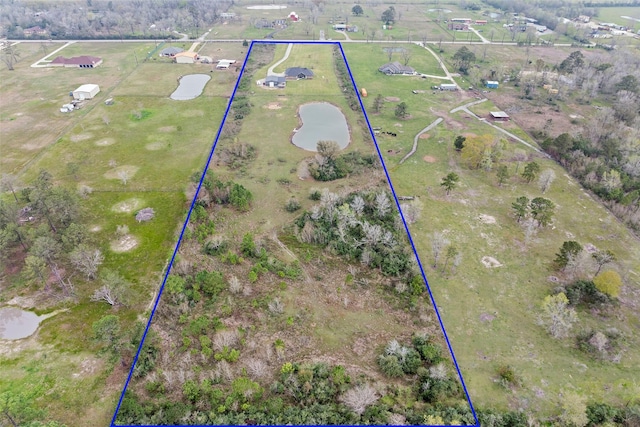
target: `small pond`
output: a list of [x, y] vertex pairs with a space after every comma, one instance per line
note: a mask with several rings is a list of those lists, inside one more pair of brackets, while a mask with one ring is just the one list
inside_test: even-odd
[[317, 151], [317, 143], [324, 140], [329, 141], [335, 141], [341, 149], [346, 148], [350, 141], [350, 136], [346, 118], [339, 108], [329, 103], [323, 102], [314, 102], [299, 106], [299, 114], [302, 125], [294, 134], [292, 139], [292, 143], [297, 146], [306, 150], [313, 151]]
[[170, 96], [171, 99], [176, 100], [188, 100], [193, 99], [201, 95], [207, 82], [212, 78], [206, 74], [192, 74], [190, 75], [186, 75], [180, 78], [178, 87]]
[[41, 321], [51, 316], [51, 315], [38, 316], [38, 315], [32, 312], [23, 310], [16, 307], [2, 307], [0, 310], [0, 339], [6, 339], [13, 340], [27, 337], [33, 334], [38, 327]]

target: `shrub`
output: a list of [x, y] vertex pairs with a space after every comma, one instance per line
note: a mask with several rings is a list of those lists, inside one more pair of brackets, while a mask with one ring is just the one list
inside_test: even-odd
[[399, 377], [403, 376], [404, 372], [401, 364], [397, 357], [393, 355], [386, 356], [382, 355], [378, 359], [378, 364], [382, 372], [386, 375], [390, 377]]
[[593, 280], [595, 287], [601, 292], [609, 296], [614, 298], [618, 296], [622, 285], [622, 282], [619, 274], [612, 270], [606, 270], [596, 276]]
[[286, 211], [291, 213], [296, 211], [300, 209], [301, 207], [300, 203], [296, 199], [292, 197], [288, 201], [285, 206]]

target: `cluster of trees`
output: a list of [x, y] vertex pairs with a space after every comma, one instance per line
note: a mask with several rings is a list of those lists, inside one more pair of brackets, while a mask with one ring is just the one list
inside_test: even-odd
[[211, 2], [200, 0], [190, 0], [182, 2], [168, 1], [159, 2], [148, 0], [125, 2], [88, 0], [86, 7], [78, 7], [77, 3], [54, 5], [43, 3], [26, 4], [11, 2], [0, 4], [0, 27], [6, 30], [2, 37], [15, 38], [24, 38], [23, 30], [38, 25], [49, 33], [42, 38], [74, 38], [78, 39], [95, 38], [153, 38], [164, 39], [182, 36], [172, 31], [189, 32], [191, 37], [197, 38], [212, 24], [218, 21], [221, 13], [226, 11], [233, 3], [227, 0], [218, 0]]
[[470, 67], [476, 61], [476, 57], [474, 53], [465, 46], [464, 46], [457, 50], [452, 59], [453, 59], [455, 68], [463, 74], [467, 75]]
[[530, 200], [525, 196], [519, 196], [512, 205], [513, 212], [517, 222], [529, 219], [533, 220], [539, 227], [545, 227], [551, 223], [556, 205], [550, 200], [545, 198], [539, 197]]
[[[413, 283], [414, 273], [411, 260], [412, 254], [408, 249], [405, 232], [394, 203], [388, 192], [382, 191], [362, 191], [341, 196], [326, 189], [322, 192], [320, 202], [296, 220], [298, 239], [304, 242], [318, 244], [329, 248], [336, 253], [373, 268], [379, 268], [384, 275], [402, 277], [409, 284]], [[420, 283], [418, 287], [412, 285], [412, 293], [421, 293], [424, 289], [424, 284]]]
[[361, 173], [365, 170], [378, 167], [379, 163], [377, 158], [374, 154], [364, 155], [356, 151], [350, 152], [345, 154], [339, 155], [340, 148], [335, 141], [319, 141], [317, 144], [317, 154], [314, 159], [313, 163], [309, 164], [309, 171], [313, 178], [319, 181], [331, 181], [345, 177], [349, 174], [354, 174]]
[[340, 88], [346, 99], [349, 106], [353, 111], [358, 112], [361, 110], [359, 99], [354, 87], [354, 83], [351, 79], [351, 76], [347, 68], [347, 65], [343, 57], [339, 46], [333, 46], [333, 56], [336, 74]]
[[[199, 193], [197, 196], [197, 204], [207, 208], [213, 204], [226, 205], [230, 205], [240, 211], [245, 212], [250, 209], [253, 196], [250, 191], [240, 184], [232, 181], [228, 181], [224, 182], [216, 177], [211, 170], [207, 170]], [[196, 173], [191, 179], [198, 180], [199, 176]]]
[[3, 175], [1, 182], [3, 189], [12, 193], [13, 199], [0, 200], [0, 260], [5, 266], [10, 265], [18, 270], [26, 282], [37, 284], [37, 289], [46, 291], [58, 297], [66, 298], [75, 296], [75, 287], [71, 280], [74, 271], [82, 275], [85, 280], [91, 281], [99, 277], [102, 287], [96, 290], [92, 297], [93, 301], [104, 301], [112, 305], [125, 304], [129, 285], [117, 272], [105, 269], [99, 274], [99, 267], [103, 264], [104, 256], [92, 240], [86, 227], [79, 222], [80, 212], [78, 197], [67, 189], [55, 185], [52, 177], [48, 172], [43, 170], [38, 175], [33, 185], [25, 187], [18, 191], [19, 183], [13, 175]]

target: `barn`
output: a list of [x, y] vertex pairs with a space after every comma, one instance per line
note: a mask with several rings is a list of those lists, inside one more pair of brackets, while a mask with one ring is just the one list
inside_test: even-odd
[[495, 121], [500, 121], [505, 122], [509, 121], [510, 118], [508, 114], [502, 111], [496, 111], [494, 112], [490, 112], [490, 114], [491, 118]]
[[198, 54], [195, 52], [181, 52], [174, 55], [174, 56], [176, 63], [193, 64], [198, 58]]
[[99, 85], [95, 84], [85, 84], [76, 89], [72, 93], [73, 98], [79, 100], [91, 99], [97, 95], [100, 91]]

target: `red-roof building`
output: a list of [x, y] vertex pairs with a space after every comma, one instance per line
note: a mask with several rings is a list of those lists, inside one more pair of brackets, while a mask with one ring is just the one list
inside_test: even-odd
[[291, 21], [295, 22], [299, 21], [299, 17], [297, 13], [292, 11], [289, 15], [288, 17]]
[[36, 35], [46, 35], [48, 31], [44, 29], [39, 26], [36, 26], [22, 30], [25, 36]]
[[485, 25], [487, 24], [487, 20], [476, 20], [475, 23], [477, 25]]
[[103, 60], [99, 57], [87, 56], [83, 56], [67, 58], [58, 55], [49, 65], [51, 66], [66, 67], [89, 68], [93, 68], [97, 67], [102, 64]]

